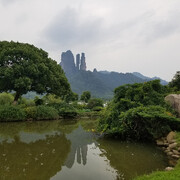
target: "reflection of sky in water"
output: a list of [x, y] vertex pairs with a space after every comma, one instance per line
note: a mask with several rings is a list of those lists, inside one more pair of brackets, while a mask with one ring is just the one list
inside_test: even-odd
[[30, 143], [35, 142], [39, 140], [46, 140], [47, 136], [51, 136], [56, 134], [60, 135], [61, 133], [56, 131], [52, 131], [52, 132], [42, 134], [36, 133], [21, 132], [19, 133], [20, 139], [20, 141], [26, 143]]
[[[152, 170], [156, 170], [157, 168], [164, 169], [163, 155], [152, 146], [142, 145], [103, 139], [98, 139], [94, 133], [85, 131], [81, 125], [73, 126], [63, 125], [57, 130], [57, 124], [54, 124], [52, 129], [46, 129], [43, 125], [44, 122], [40, 122], [37, 129], [39, 130], [42, 125], [44, 133], [39, 133], [32, 126], [37, 127], [37, 124], [31, 124], [31, 130], [27, 129], [22, 129], [18, 131], [12, 131], [8, 134], [9, 127], [4, 135], [0, 135], [0, 160], [1, 164], [0, 169], [0, 179], [7, 177], [16, 177], [19, 172], [19, 180], [32, 180], [26, 178], [30, 176], [34, 178], [34, 177], [44, 180], [60, 180], [58, 179], [67, 180], [76, 179], [80, 180], [101, 179], [106, 180], [117, 179], [120, 175], [120, 179], [130, 179], [139, 173], [139, 174], [143, 174]], [[25, 179], [23, 173], [25, 173], [22, 169], [29, 169], [30, 170]], [[8, 167], [8, 171], [13, 169], [10, 173], [3, 171]], [[15, 124], [11, 124], [14, 128], [18, 129]], [[57, 123], [55, 121], [50, 123]]]
[[2, 144], [5, 140], [7, 143], [11, 143], [15, 140], [12, 138], [7, 138], [9, 139], [2, 137], [0, 137], [0, 144]]
[[76, 152], [75, 160], [73, 165], [70, 170], [67, 166], [63, 166], [61, 171], [57, 173], [54, 177], [51, 178], [51, 180], [57, 180], [61, 179], [63, 180], [65, 179], [70, 180], [79, 179], [90, 180], [94, 179], [103, 180], [109, 180], [116, 179], [117, 175], [117, 173], [115, 169], [110, 166], [109, 162], [106, 157], [100, 155], [102, 154], [102, 153], [95, 143], [93, 143], [87, 146], [87, 164], [85, 165], [78, 163], [77, 157], [77, 153], [79, 152]]

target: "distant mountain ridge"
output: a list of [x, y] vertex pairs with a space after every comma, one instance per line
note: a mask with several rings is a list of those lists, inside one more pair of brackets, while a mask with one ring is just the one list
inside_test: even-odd
[[[153, 78], [146, 77], [141, 74], [137, 72], [131, 73], [123, 73], [104, 71], [97, 71], [95, 68], [92, 73], [92, 71], [87, 71], [86, 68], [85, 53], [82, 53], [80, 58], [80, 54], [76, 54], [76, 64], [75, 61], [74, 56], [70, 50], [66, 51], [68, 52], [63, 52], [61, 56], [61, 62], [60, 64], [64, 70], [70, 84], [73, 91], [80, 95], [81, 95], [83, 91], [90, 91], [93, 97], [95, 97], [109, 99], [113, 97], [113, 90], [117, 87], [121, 85], [127, 84], [140, 83], [148, 81], [153, 80]], [[167, 85], [167, 81], [166, 84], [162, 79], [161, 81]], [[159, 79], [160, 78], [155, 78], [155, 79]]]
[[162, 85], [167, 85], [168, 83], [168, 82], [160, 78], [155, 76], [155, 77], [150, 78], [150, 77], [145, 76], [138, 72], [133, 72], [132, 74], [142, 79], [150, 81], [151, 80], [159, 79]]

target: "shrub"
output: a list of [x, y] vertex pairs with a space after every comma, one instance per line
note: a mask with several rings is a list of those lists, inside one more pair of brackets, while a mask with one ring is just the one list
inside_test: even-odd
[[12, 94], [8, 93], [4, 93], [6, 92], [0, 94], [0, 105], [9, 105], [13, 103], [14, 98]]
[[109, 119], [101, 119], [99, 123], [99, 130], [104, 131], [109, 134], [119, 135], [121, 137], [125, 139], [144, 140], [151, 140], [156, 139], [168, 134], [169, 131], [174, 130], [180, 130], [180, 120], [172, 116], [171, 113], [166, 112], [166, 109], [159, 106], [150, 106], [144, 107], [140, 106], [140, 107], [129, 109], [128, 111], [124, 112], [121, 113], [116, 121], [112, 120], [110, 123]]
[[59, 117], [58, 112], [55, 108], [43, 105], [39, 106], [29, 107], [25, 108], [26, 116], [27, 119], [40, 120], [47, 120], [58, 119]]
[[21, 121], [25, 120], [26, 116], [26, 115], [23, 109], [18, 106], [10, 105], [6, 105], [4, 106], [0, 106], [0, 121]]
[[52, 94], [47, 94], [41, 99], [43, 100], [45, 104], [59, 103], [62, 101], [60, 97], [57, 96]]
[[77, 110], [78, 109], [74, 108], [74, 106], [65, 102], [60, 102], [62, 103], [58, 103], [50, 104], [48, 105], [54, 108], [58, 111], [59, 116], [63, 117], [64, 118], [72, 118], [76, 117], [78, 113], [77, 114]]
[[103, 107], [99, 106], [95, 106], [97, 107], [93, 107], [92, 110], [95, 111], [99, 111], [103, 110]]
[[43, 105], [44, 104], [44, 100], [39, 98], [37, 95], [34, 99], [35, 104], [36, 106]]
[[97, 98], [92, 98], [94, 99], [90, 99], [88, 102], [87, 107], [89, 109], [93, 109], [93, 108], [98, 106], [99, 107], [103, 107], [103, 101], [102, 100]]

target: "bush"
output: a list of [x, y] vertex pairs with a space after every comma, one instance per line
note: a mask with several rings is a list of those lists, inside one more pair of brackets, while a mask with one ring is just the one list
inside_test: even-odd
[[12, 94], [8, 93], [4, 93], [6, 92], [0, 94], [0, 105], [9, 105], [13, 103], [14, 98]]
[[26, 116], [26, 115], [23, 109], [18, 106], [10, 105], [6, 105], [4, 106], [0, 106], [0, 121], [21, 121], [25, 120]]
[[117, 135], [124, 139], [145, 140], [151, 140], [159, 138], [164, 136], [168, 134], [169, 131], [174, 130], [180, 130], [180, 119], [175, 118], [171, 113], [167, 112], [166, 113], [166, 109], [159, 106], [150, 106], [144, 107], [140, 106], [140, 107], [129, 109], [128, 111], [124, 112], [121, 113], [116, 121], [115, 120], [109, 121], [109, 118], [105, 119], [101, 119], [99, 123], [99, 129], [109, 134]]
[[64, 118], [72, 118], [76, 117], [78, 113], [77, 114], [77, 110], [78, 109], [74, 108], [74, 106], [65, 102], [63, 102], [59, 103], [49, 104], [49, 106], [55, 108], [58, 112], [59, 116], [63, 117]]
[[30, 99], [27, 99], [23, 97], [20, 97], [18, 100], [18, 105], [20, 105], [22, 107], [34, 106], [35, 104], [34, 100]]
[[25, 108], [26, 116], [27, 119], [40, 120], [47, 120], [58, 119], [59, 117], [58, 112], [55, 108], [47, 106], [42, 105], [40, 106], [29, 107]]
[[97, 98], [92, 98], [94, 99], [90, 99], [88, 102], [87, 107], [89, 109], [93, 109], [93, 108], [98, 106], [99, 107], [103, 107], [103, 101], [102, 100]]
[[55, 95], [51, 94], [49, 94], [45, 95], [42, 99], [43, 100], [45, 104], [59, 103], [62, 101], [61, 98]]
[[27, 119], [40, 120], [49, 120], [58, 119], [59, 117], [58, 112], [55, 108], [43, 105], [39, 106], [29, 107], [25, 108], [26, 116]]
[[103, 107], [99, 106], [95, 106], [97, 107], [93, 107], [92, 110], [95, 111], [99, 111], [103, 110]]
[[43, 105], [44, 104], [44, 100], [39, 98], [37, 95], [34, 99], [35, 104], [36, 106]]

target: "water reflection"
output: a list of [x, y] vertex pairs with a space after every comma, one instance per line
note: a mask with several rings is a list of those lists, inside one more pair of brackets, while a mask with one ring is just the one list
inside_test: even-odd
[[88, 145], [92, 144], [93, 142], [92, 135], [93, 134], [89, 132], [85, 132], [82, 127], [82, 126], [78, 125], [80, 126], [76, 129], [70, 134], [68, 134], [66, 135], [67, 139], [71, 141], [71, 151], [68, 156], [68, 157], [65, 163], [66, 167], [71, 168], [72, 168], [73, 165], [75, 160], [75, 156], [77, 156], [77, 163], [81, 164], [86, 165], [87, 161], [87, 157]]
[[115, 169], [117, 169], [120, 176], [126, 179], [131, 179], [139, 175], [151, 173], [151, 172], [159, 169], [160, 170], [164, 169], [168, 164], [167, 163], [167, 158], [165, 155], [159, 148], [152, 144], [145, 143], [119, 142], [119, 140], [106, 139], [100, 140], [98, 140], [99, 143], [99, 147], [101, 151], [103, 156], [107, 157], [109, 161], [111, 166]]
[[86, 131], [88, 129], [92, 129], [96, 122], [91, 120], [86, 120], [82, 121], [74, 122], [66, 121], [67, 122], [54, 121], [23, 123], [5, 123], [0, 125], [0, 179], [5, 180], [54, 180], [63, 179], [61, 180], [82, 179], [104, 179], [108, 180], [120, 178], [121, 179], [130, 179], [138, 174], [143, 174], [158, 169], [162, 169], [166, 166], [164, 155], [157, 149], [151, 145], [141, 145], [129, 143], [125, 143], [109, 140], [98, 139], [94, 133]]
[[[8, 142], [7, 140], [3, 140], [0, 145], [0, 179], [15, 180], [25, 180], [23, 179], [30, 180], [35, 179], [44, 180], [48, 180], [58, 172], [60, 171], [66, 159], [69, 152], [70, 152], [70, 148], [71, 144], [69, 140], [67, 140], [64, 134], [55, 134], [53, 135], [47, 135], [45, 139], [41, 139], [34, 141], [28, 143], [20, 141], [21, 138], [19, 136], [15, 136], [12, 142]], [[58, 145], [61, 144], [61, 146]]]

